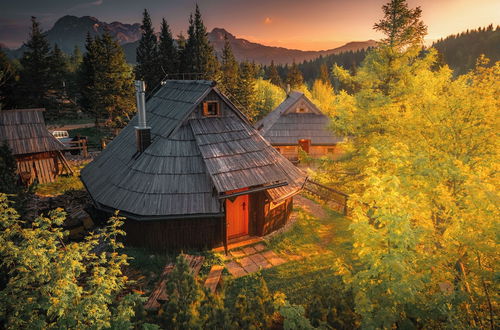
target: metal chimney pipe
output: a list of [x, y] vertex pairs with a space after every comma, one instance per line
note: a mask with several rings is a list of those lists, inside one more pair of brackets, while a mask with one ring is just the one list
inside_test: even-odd
[[135, 81], [136, 95], [137, 110], [139, 117], [138, 128], [144, 128], [146, 127], [146, 123], [145, 92], [145, 85], [144, 81], [138, 80]]
[[136, 126], [136, 137], [137, 151], [141, 153], [151, 144], [151, 128], [147, 126], [146, 121], [146, 116], [145, 93], [145, 86], [144, 81], [137, 80], [135, 81], [136, 95], [137, 108], [138, 116], [138, 126]]

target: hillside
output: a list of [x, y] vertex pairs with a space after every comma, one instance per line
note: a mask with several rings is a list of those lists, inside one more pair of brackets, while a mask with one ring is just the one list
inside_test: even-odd
[[465, 73], [474, 67], [477, 59], [481, 54], [485, 54], [492, 62], [500, 61], [500, 25], [494, 29], [493, 24], [487, 27], [471, 30], [458, 34], [449, 36], [436, 42], [433, 45], [439, 52], [442, 56], [443, 61], [449, 65], [454, 70], [456, 74], [461, 74]]
[[[88, 16], [79, 17], [67, 15], [58, 19], [52, 28], [46, 32], [48, 40], [52, 45], [56, 43], [66, 53], [72, 53], [76, 45], [83, 51], [85, 47], [85, 40], [88, 33], [92, 36], [103, 34], [106, 30], [121, 44], [130, 43], [139, 39], [141, 35], [140, 23], [126, 24], [119, 22], [108, 23], [100, 21], [96, 18]], [[10, 57], [21, 57], [23, 50], [23, 46], [18, 49], [9, 51]]]
[[[136, 51], [141, 34], [140, 23], [126, 24], [118, 22], [107, 23], [90, 16], [77, 17], [68, 15], [60, 18], [47, 33], [47, 39], [52, 44], [56, 43], [65, 53], [72, 53], [76, 45], [83, 51], [87, 33], [93, 36], [102, 33], [107, 30], [123, 47], [128, 63], [135, 63]], [[239, 38], [222, 28], [215, 28], [207, 35], [214, 46], [216, 52], [220, 53], [224, 45], [224, 36], [227, 35], [237, 60], [241, 61], [245, 60], [254, 61], [261, 64], [270, 64], [272, 59], [277, 64], [291, 63], [295, 61], [298, 63], [326, 55], [349, 51], [355, 51], [373, 46], [377, 43], [373, 40], [358, 42], [351, 42], [337, 48], [320, 51], [305, 51], [280, 47], [267, 46]], [[23, 51], [23, 47], [16, 50], [7, 51], [10, 57], [20, 57]]]

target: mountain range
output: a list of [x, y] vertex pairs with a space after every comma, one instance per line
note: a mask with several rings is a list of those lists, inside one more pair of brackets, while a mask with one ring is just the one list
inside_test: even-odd
[[[92, 36], [100, 34], [107, 30], [123, 47], [128, 62], [135, 63], [135, 55], [141, 34], [140, 23], [128, 24], [117, 22], [108, 23], [100, 21], [96, 18], [88, 16], [79, 17], [67, 15], [60, 18], [47, 33], [47, 39], [52, 45], [56, 43], [65, 53], [72, 53], [76, 45], [84, 51], [87, 32]], [[305, 51], [280, 47], [267, 46], [236, 37], [224, 29], [220, 28], [215, 28], [207, 35], [219, 55], [224, 45], [224, 39], [226, 35], [232, 47], [235, 56], [238, 61], [248, 60], [263, 64], [270, 64], [271, 60], [278, 64], [297, 62], [297, 63], [323, 56], [349, 51], [354, 51], [375, 46], [376, 42], [372, 40], [357, 42], [351, 42], [337, 48], [319, 51]], [[20, 49], [7, 51], [10, 57], [20, 57], [24, 49], [23, 45]]]

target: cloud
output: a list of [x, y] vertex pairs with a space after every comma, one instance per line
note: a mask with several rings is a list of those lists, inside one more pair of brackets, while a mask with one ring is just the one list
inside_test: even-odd
[[271, 24], [272, 23], [272, 19], [270, 17], [266, 17], [264, 20], [264, 24]]
[[97, 0], [89, 2], [79, 4], [70, 8], [68, 11], [72, 11], [74, 10], [87, 8], [95, 6], [101, 6], [104, 2], [104, 0]]

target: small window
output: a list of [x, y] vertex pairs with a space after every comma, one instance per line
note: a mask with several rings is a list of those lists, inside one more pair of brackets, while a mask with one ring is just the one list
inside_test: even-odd
[[297, 108], [297, 113], [306, 113], [307, 111], [307, 109], [300, 107], [302, 108]]
[[327, 153], [332, 154], [334, 153], [334, 148], [327, 148]]
[[208, 101], [203, 103], [203, 115], [206, 116], [210, 117], [213, 116], [218, 116], [220, 115], [219, 108], [219, 102], [215, 101]]

